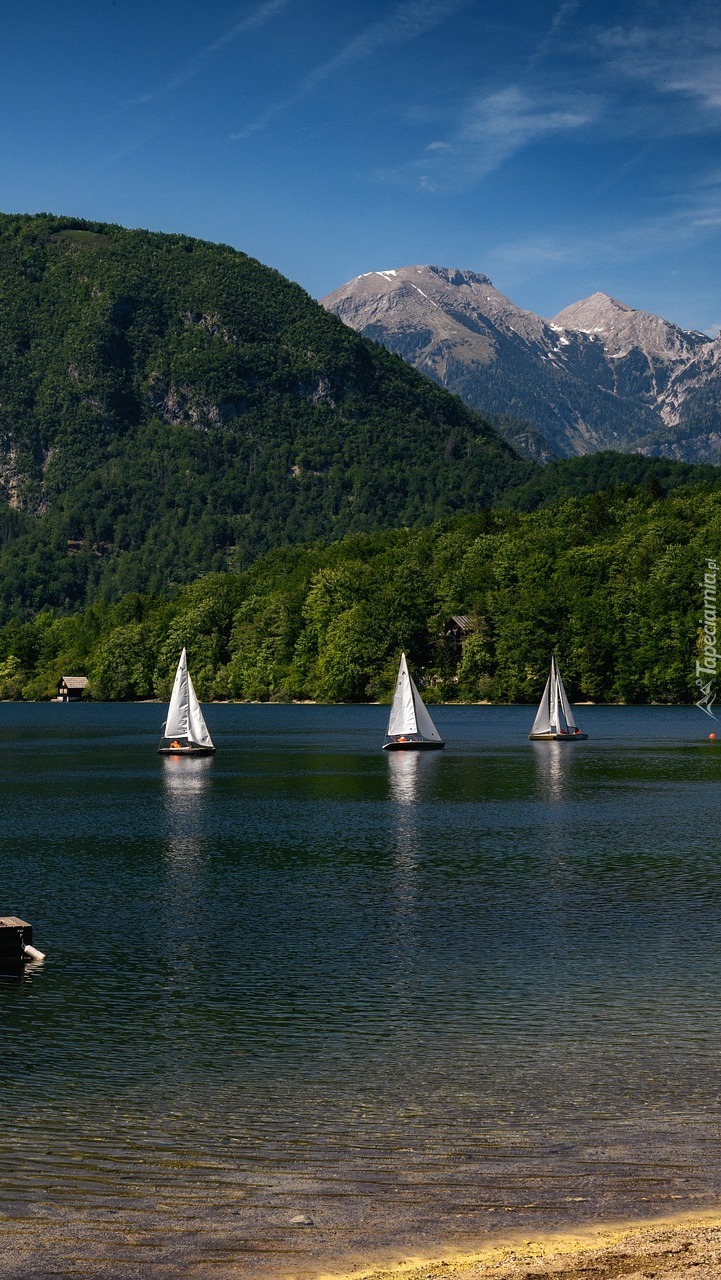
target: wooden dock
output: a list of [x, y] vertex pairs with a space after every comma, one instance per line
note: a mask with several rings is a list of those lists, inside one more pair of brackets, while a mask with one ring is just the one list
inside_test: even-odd
[[23, 959], [25, 946], [32, 944], [33, 929], [30, 924], [16, 917], [10, 916], [0, 917], [0, 959], [19, 961]]

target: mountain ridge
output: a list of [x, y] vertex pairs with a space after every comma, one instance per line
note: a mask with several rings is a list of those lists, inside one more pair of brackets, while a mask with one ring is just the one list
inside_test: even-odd
[[[42, 656], [55, 616], [90, 609], [81, 647], [92, 642], [95, 613], [122, 599], [117, 619], [133, 631], [148, 596], [167, 601], [204, 573], [241, 572], [269, 550], [444, 522], [457, 514], [472, 519], [505, 501], [522, 509], [553, 503], [555, 494], [595, 494], [606, 489], [648, 489], [649, 495], [691, 483], [717, 484], [717, 473], [652, 459], [595, 456], [544, 469], [520, 458], [484, 419], [387, 350], [357, 335], [282, 275], [227, 245], [50, 215], [0, 215], [0, 622], [11, 623], [8, 653], [28, 672]], [[440, 271], [431, 287], [493, 290], [485, 278]], [[263, 624], [270, 649], [283, 637], [286, 606], [269, 603]], [[523, 321], [542, 336], [551, 331], [528, 315]], [[505, 432], [521, 428], [500, 414]], [[497, 296], [499, 315], [513, 305]], [[443, 317], [451, 331], [461, 320]], [[63, 646], [56, 659], [68, 669]], [[193, 625], [208, 624], [199, 611]]]
[[360, 275], [320, 301], [354, 329], [376, 340], [458, 395], [479, 412], [508, 415], [528, 422], [548, 440], [553, 453], [568, 456], [608, 449], [649, 452], [688, 461], [721, 461], [721, 415], [717, 415], [721, 389], [721, 339], [687, 330], [599, 291], [564, 309], [549, 321], [522, 308], [500, 293], [482, 272], [434, 266], [411, 266]]

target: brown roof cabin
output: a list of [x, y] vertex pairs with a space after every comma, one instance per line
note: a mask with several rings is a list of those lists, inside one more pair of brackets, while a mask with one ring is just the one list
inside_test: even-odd
[[89, 683], [88, 678], [84, 676], [63, 676], [57, 683], [57, 701], [62, 702], [73, 702], [80, 701]]
[[446, 623], [444, 629], [444, 637], [450, 648], [456, 662], [460, 661], [463, 643], [468, 636], [478, 628], [474, 619], [466, 615], [453, 615]]

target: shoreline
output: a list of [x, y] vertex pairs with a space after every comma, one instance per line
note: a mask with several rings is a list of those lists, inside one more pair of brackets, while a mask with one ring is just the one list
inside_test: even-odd
[[353, 1266], [343, 1271], [318, 1273], [315, 1280], [547, 1280], [685, 1280], [718, 1280], [721, 1276], [721, 1204], [713, 1208], [639, 1220], [632, 1219], [531, 1234], [527, 1230], [509, 1233], [472, 1251], [449, 1248], [430, 1257], [410, 1254], [404, 1260]]
[[[340, 707], [390, 707], [390, 702], [367, 701], [361, 702], [323, 702], [311, 699], [255, 699], [241, 699], [225, 698], [203, 702], [203, 705], [214, 706], [234, 705], [243, 706], [271, 706], [280, 707], [297, 706]], [[105, 705], [116, 706], [167, 705], [167, 699], [156, 698], [134, 699], [107, 699], [88, 697], [67, 702], [57, 698], [1, 698], [0, 704], [21, 706], [26, 705]], [[459, 707], [532, 708], [536, 706], [536, 702], [495, 702], [488, 700], [459, 700], [443, 702], [426, 701], [426, 706], [449, 708]], [[579, 701], [571, 704], [575, 707], [605, 707], [636, 709], [652, 707], [679, 708], [692, 708], [697, 704], [676, 702], [601, 702]]]

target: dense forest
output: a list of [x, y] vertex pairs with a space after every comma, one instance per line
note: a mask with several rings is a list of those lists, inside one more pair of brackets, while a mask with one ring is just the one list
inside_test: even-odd
[[[573, 697], [616, 700], [693, 700], [701, 579], [706, 559], [720, 554], [721, 469], [631, 455], [603, 454], [541, 464], [519, 456], [488, 422], [384, 349], [359, 337], [278, 273], [226, 246], [65, 218], [0, 216], [0, 698], [52, 697], [60, 675], [87, 674], [98, 699], [165, 697], [183, 644], [202, 698], [358, 700], [389, 697], [401, 647], [405, 649], [428, 699], [534, 700], [542, 688], [551, 648], [556, 648]], [[505, 418], [496, 425], [532, 454], [536, 447], [523, 424]], [[454, 614], [470, 620], [462, 636], [449, 623]]]
[[[30, 620], [13, 619], [0, 630], [0, 697], [50, 697], [61, 674], [88, 674], [94, 697], [111, 699], [167, 697], [180, 649], [185, 644], [200, 697], [283, 700], [312, 698], [329, 701], [389, 698], [401, 648], [406, 650], [427, 700], [534, 701], [542, 691], [551, 650], [555, 648], [572, 698], [601, 701], [695, 701], [694, 666], [701, 642], [702, 579], [708, 558], [721, 558], [721, 485], [680, 486], [663, 498], [654, 477], [648, 484], [564, 499], [530, 512], [493, 510], [451, 518], [423, 527], [352, 536], [333, 543], [273, 550], [244, 572], [207, 574], [169, 600], [131, 593], [114, 603], [95, 602], [83, 612], [63, 617], [48, 609]], [[449, 626], [452, 615], [466, 615], [473, 626], [462, 643]]]
[[274, 546], [441, 519], [456, 512], [481, 509], [527, 477], [533, 469], [483, 419], [382, 348], [359, 337], [283, 276], [227, 246], [66, 218], [0, 216], [0, 621], [52, 607], [66, 611], [133, 592], [168, 593], [208, 571], [243, 567]]

